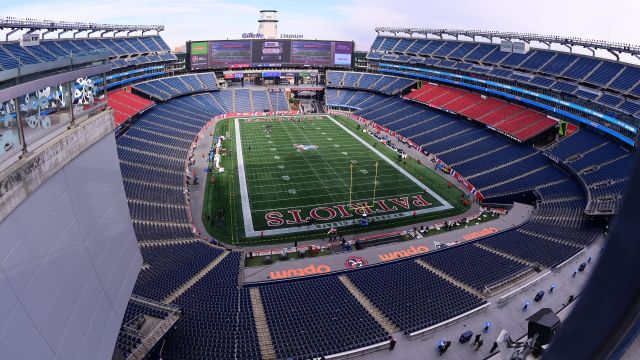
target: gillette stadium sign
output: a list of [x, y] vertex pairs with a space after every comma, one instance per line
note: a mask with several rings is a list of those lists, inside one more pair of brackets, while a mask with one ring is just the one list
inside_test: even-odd
[[247, 33], [243, 33], [242, 36], [243, 39], [264, 39], [264, 34], [258, 33], [254, 33], [251, 32]]

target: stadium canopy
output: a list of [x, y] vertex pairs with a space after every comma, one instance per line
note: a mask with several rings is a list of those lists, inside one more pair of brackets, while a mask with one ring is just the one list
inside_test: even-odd
[[28, 18], [24, 19], [12, 17], [0, 17], [0, 29], [10, 29], [11, 31], [6, 34], [6, 40], [8, 41], [9, 36], [19, 30], [28, 30], [27, 33], [32, 33], [37, 31], [46, 30], [42, 35], [42, 37], [49, 33], [59, 31], [58, 38], [63, 34], [70, 31], [74, 31], [73, 37], [82, 32], [88, 32], [87, 35], [99, 32], [101, 37], [112, 32], [114, 36], [125, 31], [129, 35], [135, 32], [141, 32], [143, 36], [147, 32], [156, 30], [157, 34], [165, 30], [164, 25], [128, 25], [108, 24], [73, 22], [46, 20], [40, 20]]
[[621, 53], [628, 54], [640, 59], [640, 46], [624, 43], [610, 42], [599, 40], [591, 40], [572, 37], [523, 33], [493, 31], [450, 29], [422, 28], [386, 27], [376, 27], [375, 30], [379, 35], [382, 31], [394, 34], [403, 33], [413, 36], [415, 34], [427, 36], [431, 35], [442, 39], [443, 35], [453, 36], [457, 40], [461, 36], [467, 37], [475, 41], [477, 37], [486, 39], [493, 42], [493, 39], [514, 40], [519, 40], [528, 43], [532, 41], [538, 42], [544, 44], [550, 48], [552, 44], [557, 44], [565, 46], [572, 52], [572, 46], [579, 46], [589, 50], [595, 55], [595, 50], [606, 50], [619, 60]]

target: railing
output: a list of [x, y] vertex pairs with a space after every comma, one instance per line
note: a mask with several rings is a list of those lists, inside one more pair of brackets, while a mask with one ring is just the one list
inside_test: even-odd
[[0, 90], [0, 172], [17, 161], [28, 153], [32, 152], [54, 138], [72, 129], [85, 120], [107, 109], [106, 94], [97, 92], [92, 79], [98, 76], [104, 77], [110, 69], [110, 65], [102, 64], [84, 67], [50, 75], [14, 85]]
[[339, 360], [344, 359], [348, 359], [360, 356], [382, 350], [388, 349], [390, 345], [390, 341], [385, 341], [380, 343], [368, 346], [361, 348], [348, 351], [336, 354], [330, 355], [323, 357], [326, 359]]
[[585, 249], [584, 249], [580, 251], [573, 256], [562, 263], [553, 268], [554, 273], [555, 272], [559, 272], [558, 271], [565, 266], [570, 263], [581, 255], [585, 253]]
[[440, 330], [459, 323], [467, 319], [487, 310], [491, 303], [487, 302], [487, 303], [460, 315], [440, 323], [427, 328], [410, 333], [407, 337], [411, 340], [416, 338], [431, 335]]
[[539, 283], [552, 273], [548, 270], [547, 272], [533, 280], [523, 285], [503, 296], [498, 300], [498, 306], [500, 307], [506, 305], [512, 298], [525, 291], [531, 287]]

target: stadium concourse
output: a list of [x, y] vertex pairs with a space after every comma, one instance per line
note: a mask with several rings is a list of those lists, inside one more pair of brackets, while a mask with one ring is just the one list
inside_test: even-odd
[[[76, 340], [53, 321], [48, 322], [42, 309], [59, 309], [78, 333], [85, 316], [112, 330], [121, 322], [118, 334], [88, 333], [83, 352], [95, 350], [100, 358], [118, 359], [344, 359], [360, 355], [366, 359], [432, 359], [443, 357], [439, 343], [453, 341], [445, 356], [456, 359], [484, 359], [495, 353], [494, 342], [503, 328], [516, 340], [525, 336], [528, 316], [545, 307], [565, 318], [607, 243], [608, 226], [624, 199], [634, 161], [640, 105], [640, 67], [622, 61], [534, 47], [523, 53], [493, 43], [442, 39], [443, 30], [419, 29], [424, 38], [398, 36], [414, 30], [381, 28], [366, 58], [368, 72], [356, 71], [344, 60], [353, 53], [353, 42], [313, 42], [322, 90], [315, 96], [324, 97], [323, 114], [299, 114], [283, 72], [265, 71], [265, 86], [241, 86], [225, 73], [236, 66], [189, 66], [191, 61], [212, 60], [208, 42], [188, 44], [187, 67], [175, 75], [176, 59], [158, 33], [165, 27], [129, 27], [88, 24], [7, 20], [8, 28], [78, 30], [127, 32], [127, 36], [104, 38], [42, 39], [32, 45], [11, 41], [0, 43], [0, 74], [10, 96], [22, 88], [16, 70], [55, 85], [53, 89], [3, 98], [2, 188], [14, 189], [25, 172], [39, 165], [28, 156], [56, 135], [58, 148], [89, 139], [99, 144], [84, 153], [73, 147], [75, 161], [43, 186], [74, 194], [65, 204], [80, 220], [68, 215], [69, 228], [93, 241], [77, 245], [96, 287], [106, 294], [93, 302], [76, 289], [78, 301], [92, 305], [74, 312], [75, 298], [49, 304], [51, 289], [45, 275], [29, 282], [42, 269], [26, 255], [33, 249], [55, 253], [54, 245], [45, 243], [49, 229], [26, 230], [19, 201], [7, 202], [0, 227], [23, 241], [10, 249], [0, 248], [3, 292], [17, 311], [0, 313], [8, 324], [0, 337], [0, 352], [17, 358], [33, 350], [15, 339], [35, 338], [51, 356], [75, 348], [53, 345]], [[333, 217], [368, 214], [369, 205], [350, 208], [352, 192], [331, 192], [342, 178], [331, 165], [336, 184], [317, 186], [315, 192], [332, 197], [326, 221], [305, 234], [301, 221], [272, 221], [296, 231], [285, 239], [264, 238], [248, 226], [251, 195], [242, 190], [261, 172], [250, 166], [273, 165], [243, 151], [265, 152], [273, 128], [282, 128], [290, 159], [324, 161], [343, 152], [326, 145], [347, 145], [369, 164], [383, 163], [392, 178], [378, 181], [371, 171], [361, 172], [363, 180], [386, 187], [405, 185], [409, 192], [390, 192], [389, 205], [372, 195], [380, 211], [398, 212], [402, 222], [374, 223], [369, 233], [347, 221], [332, 226]], [[295, 243], [311, 253], [310, 245], [327, 248], [322, 224], [341, 236], [366, 238], [384, 233], [411, 232], [394, 243], [297, 260], [249, 269], [245, 264], [252, 251]], [[559, 38], [558, 43], [640, 56], [639, 50], [614, 44]], [[30, 182], [24, 204], [56, 217], [49, 193], [38, 192]], [[268, 59], [276, 51], [306, 48], [303, 44], [256, 41]], [[207, 218], [207, 190], [224, 189], [213, 205], [227, 209]], [[530, 35], [490, 33], [465, 37], [535, 41]], [[482, 336], [484, 347], [457, 343], [461, 334], [469, 330]], [[234, 41], [229, 57], [251, 54], [252, 41]], [[482, 209], [511, 209], [499, 218], [482, 223]], [[326, 128], [288, 131], [311, 118]], [[50, 224], [52, 238], [65, 238], [62, 224]], [[292, 70], [309, 72], [308, 63], [291, 61]], [[444, 230], [446, 220], [461, 220], [456, 230]], [[417, 236], [417, 228], [426, 224], [431, 236]], [[80, 193], [65, 185], [79, 177]], [[421, 213], [412, 207], [458, 212]], [[45, 115], [57, 122], [47, 135], [36, 131], [50, 131]], [[97, 129], [108, 134], [103, 140], [92, 139]], [[34, 207], [27, 195], [48, 202]], [[14, 128], [14, 118], [22, 138], [13, 142]], [[55, 257], [42, 272], [65, 261]], [[242, 231], [228, 231], [236, 218]], [[109, 215], [87, 221], [98, 210]], [[94, 303], [109, 309], [103, 318]], [[321, 167], [306, 163], [303, 172]], [[65, 274], [84, 273], [65, 267]], [[255, 70], [249, 60], [246, 76]], [[66, 78], [79, 72], [83, 79]], [[534, 300], [541, 289], [547, 295]]]

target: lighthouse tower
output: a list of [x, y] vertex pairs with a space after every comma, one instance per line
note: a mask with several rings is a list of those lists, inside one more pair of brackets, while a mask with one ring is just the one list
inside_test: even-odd
[[267, 39], [275, 39], [278, 37], [277, 26], [278, 21], [277, 16], [277, 10], [261, 10], [260, 15], [258, 33], [262, 34]]

